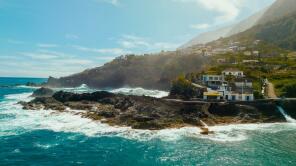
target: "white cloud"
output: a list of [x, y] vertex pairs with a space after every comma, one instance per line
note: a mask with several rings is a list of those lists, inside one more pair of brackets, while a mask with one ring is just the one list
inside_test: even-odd
[[194, 3], [198, 5], [200, 5], [207, 10], [208, 10], [220, 13], [218, 14], [220, 15], [215, 18], [215, 23], [232, 21], [236, 19], [240, 12], [240, 10], [243, 6], [244, 3], [248, 1], [244, 0], [172, 0], [176, 2], [190, 3]]
[[78, 50], [87, 52], [100, 53], [105, 54], [120, 55], [125, 54], [128, 52], [120, 48], [102, 48], [104, 49], [91, 48], [82, 46], [74, 45], [73, 47]]
[[28, 52], [20, 52], [19, 54], [24, 56], [29, 57], [34, 60], [49, 60], [58, 59], [71, 58], [74, 56], [66, 54], [62, 52], [59, 52], [47, 50], [36, 50], [38, 51]]
[[[38, 50], [34, 51], [26, 52], [21, 52], [10, 58], [7, 56], [4, 61], [0, 61], [0, 74], [9, 76], [25, 76], [48, 77], [49, 75], [56, 76], [64, 76], [79, 72], [88, 68], [92, 68], [98, 66], [99, 62], [95, 61], [95, 58], [90, 58], [86, 59], [75, 55], [69, 54], [63, 52], [59, 52], [47, 50]], [[15, 69], [12, 71], [6, 70], [11, 68]]]
[[189, 28], [196, 29], [200, 30], [209, 28], [211, 26], [208, 24], [194, 24], [189, 26], [191, 27]]
[[46, 60], [58, 58], [58, 56], [51, 54], [44, 53], [38, 52], [24, 52], [19, 54], [29, 57], [33, 59]]
[[7, 42], [11, 44], [25, 44], [25, 42], [18, 40], [12, 39], [8, 39]]
[[66, 33], [65, 38], [73, 40], [79, 39], [79, 36], [74, 34], [67, 34]]
[[95, 0], [98, 2], [105, 2], [110, 4], [114, 6], [119, 6], [120, 4], [119, 0]]
[[130, 35], [122, 35], [122, 37], [118, 42], [122, 47], [127, 48], [145, 47], [150, 47], [150, 45], [147, 41], [147, 39], [141, 37]]
[[45, 48], [51, 48], [58, 47], [58, 45], [54, 44], [49, 44], [41, 43], [36, 45], [38, 46], [36, 47]]
[[149, 39], [142, 37], [131, 35], [122, 35], [122, 36], [118, 41], [118, 42], [121, 46], [122, 47], [129, 49], [135, 49], [139, 48], [147, 51], [152, 50], [150, 51], [159, 50], [174, 49], [178, 47], [180, 45], [175, 43], [161, 42], [154, 42], [149, 40]]

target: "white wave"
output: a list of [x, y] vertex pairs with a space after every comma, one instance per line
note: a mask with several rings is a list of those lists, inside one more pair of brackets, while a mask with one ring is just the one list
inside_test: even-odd
[[17, 88], [30, 89], [38, 89], [41, 87], [35, 86], [31, 86], [23, 85], [19, 85], [15, 87], [17, 87]]
[[291, 125], [291, 123], [259, 124], [242, 124], [236, 125], [214, 126], [209, 127], [210, 131], [214, 131], [214, 134], [208, 135], [204, 135], [200, 134], [201, 130], [196, 127], [185, 127], [178, 129], [166, 129], [157, 131], [145, 130], [136, 130], [129, 127], [125, 127], [111, 126], [85, 118], [83, 118], [78, 114], [83, 111], [75, 110], [71, 110], [72, 113], [64, 112], [58, 112], [50, 110], [42, 110], [38, 111], [28, 110], [23, 110], [21, 106], [15, 103], [19, 101], [27, 101], [32, 99], [30, 93], [11, 95], [4, 96], [6, 100], [0, 103], [1, 113], [13, 114], [15, 118], [13, 119], [5, 119], [0, 120], [0, 136], [15, 135], [34, 130], [49, 130], [59, 132], [80, 133], [92, 137], [109, 136], [113, 137], [114, 136], [145, 141], [153, 139], [160, 139], [164, 141], [175, 141], [187, 137], [199, 139], [205, 139], [217, 142], [226, 142], [243, 141], [249, 138], [249, 131], [270, 132], [276, 132], [284, 130], [296, 130], [296, 125]]
[[296, 123], [296, 120], [292, 118], [292, 117], [288, 115], [282, 107], [278, 106], [277, 107], [277, 108], [280, 112], [285, 118], [287, 122], [292, 123]]
[[169, 93], [165, 91], [153, 90], [149, 90], [145, 89], [138, 87], [140, 88], [121, 88], [112, 90], [109, 92], [115, 93], [129, 95], [144, 96], [148, 96], [157, 98], [161, 98], [167, 96], [168, 96]]
[[[169, 93], [165, 91], [155, 90], [150, 90], [138, 87], [139, 88], [131, 88], [123, 87], [125, 88], [111, 89], [107, 89], [104, 91], [108, 91], [112, 93], [128, 95], [144, 96], [148, 96], [157, 98], [161, 98], [169, 95]], [[76, 93], [91, 93], [97, 91], [103, 91], [100, 89], [96, 89], [88, 87], [86, 84], [82, 84], [82, 85], [77, 87], [71, 88], [55, 88], [53, 89], [57, 91], [61, 90]]]

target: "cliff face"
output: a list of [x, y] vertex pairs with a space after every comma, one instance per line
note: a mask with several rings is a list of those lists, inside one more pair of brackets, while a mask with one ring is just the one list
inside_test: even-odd
[[104, 66], [84, 71], [80, 73], [66, 77], [63, 77], [58, 79], [50, 77], [46, 85], [50, 87], [76, 87], [82, 84], [86, 84], [90, 87], [97, 88], [117, 88], [126, 86], [133, 87], [141, 87], [149, 89], [169, 90], [171, 81], [179, 75], [184, 73], [200, 71], [203, 67], [203, 65], [208, 63], [208, 58], [193, 54], [184, 55], [180, 55], [176, 52], [169, 52], [155, 55], [137, 56], [132, 55], [124, 57], [120, 59], [116, 59], [111, 62], [104, 65]]

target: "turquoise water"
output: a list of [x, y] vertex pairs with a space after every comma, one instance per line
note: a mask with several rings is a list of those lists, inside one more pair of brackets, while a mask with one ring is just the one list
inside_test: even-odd
[[[32, 79], [0, 78], [0, 161], [0, 165], [99, 165], [215, 165], [296, 165], [296, 124], [292, 123], [273, 124], [233, 125], [212, 127], [211, 129], [215, 131], [215, 135], [207, 136], [203, 136], [199, 134], [199, 129], [192, 127], [177, 129], [172, 129], [157, 131], [149, 131], [135, 130], [125, 127], [113, 127], [86, 119], [82, 118], [75, 114], [79, 110], [73, 110], [73, 113], [58, 113], [50, 110], [36, 111], [26, 111], [21, 109], [17, 102], [23, 100], [30, 100], [30, 94], [34, 89], [29, 87], [21, 86], [12, 86], [18, 84], [24, 84], [29, 81], [32, 82], [43, 82], [45, 79]], [[124, 89], [124, 93], [135, 91]], [[149, 93], [146, 90], [142, 93]], [[2, 85], [12, 85], [10, 86], [1, 86]], [[141, 91], [137, 88], [136, 92]]]

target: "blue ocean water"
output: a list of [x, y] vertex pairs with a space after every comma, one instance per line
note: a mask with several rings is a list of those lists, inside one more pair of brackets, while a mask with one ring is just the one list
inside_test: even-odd
[[[215, 130], [215, 134], [210, 136], [200, 136], [198, 128], [190, 127], [179, 129], [170, 129], [158, 131], [151, 131], [135, 130], [125, 127], [113, 127], [86, 119], [82, 118], [74, 114], [79, 110], [73, 110], [73, 114], [67, 113], [59, 113], [49, 110], [32, 111], [24, 110], [16, 103], [23, 100], [27, 101], [31, 99], [30, 95], [34, 89], [29, 87], [19, 85], [28, 82], [41, 82], [46, 81], [43, 79], [5, 78], [0, 78], [0, 165], [50, 165], [126, 165], [130, 166], [137, 165], [227, 165], [296, 165], [296, 123], [233, 125], [212, 127], [211, 130]], [[121, 89], [113, 91], [123, 91], [123, 93], [146, 93], [152, 95], [157, 95], [164, 92], [157, 92], [145, 91], [142, 89], [131, 90]], [[86, 90], [80, 87], [75, 90]]]

